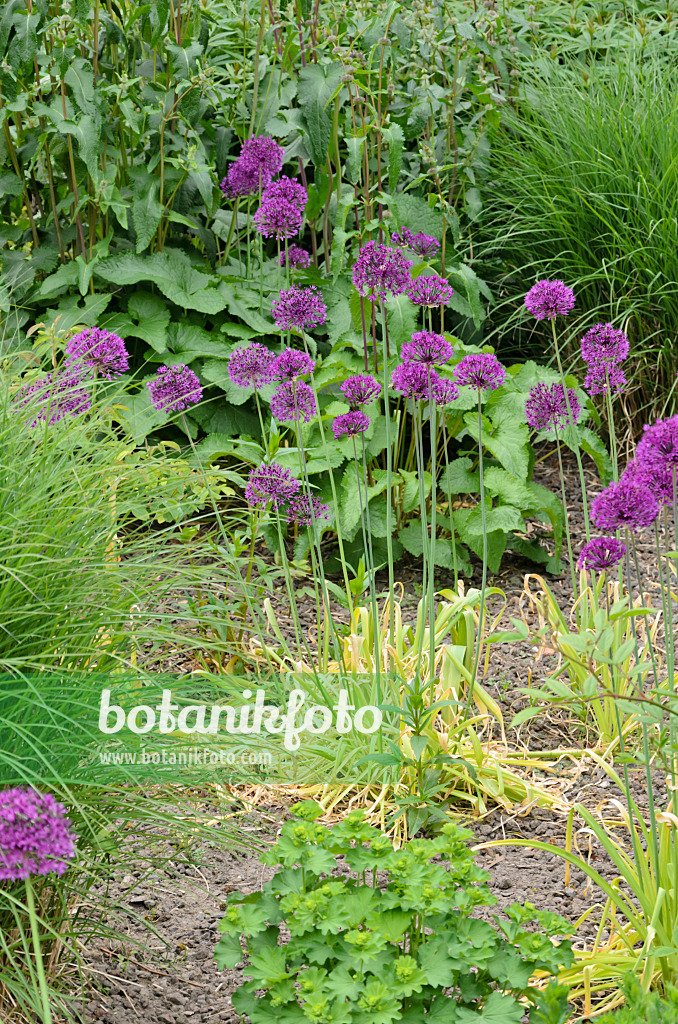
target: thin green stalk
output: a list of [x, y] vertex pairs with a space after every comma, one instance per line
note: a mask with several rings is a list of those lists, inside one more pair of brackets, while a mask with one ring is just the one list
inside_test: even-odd
[[25, 883], [26, 887], [27, 907], [29, 915], [39, 986], [42, 1008], [42, 1018], [43, 1024], [52, 1024], [49, 994], [41, 950], [39, 924], [37, 917], [32, 882], [32, 878], [28, 876]]
[[560, 440], [557, 427], [554, 422], [554, 429], [558, 459], [561, 488], [564, 516], [567, 547], [573, 594], [576, 595], [578, 590], [575, 572], [575, 566], [571, 540], [571, 532], [569, 524], [569, 519], [563, 466]]
[[429, 601], [430, 659], [431, 670], [430, 681], [430, 701], [434, 703], [435, 649], [435, 552], [437, 520], [436, 454], [437, 440], [436, 415], [436, 405], [432, 394], [430, 368], [429, 371], [429, 414], [431, 446], [431, 474], [432, 480], [431, 505], [430, 548], [429, 584]]
[[446, 417], [443, 412], [443, 422], [442, 426], [445, 463], [446, 496], [448, 500], [448, 510], [449, 514], [452, 543], [453, 559], [454, 583], [454, 593], [458, 594], [458, 571], [456, 545], [456, 534], [454, 520], [452, 496], [451, 490], [449, 484], [449, 461], [448, 444], [446, 426]]
[[368, 487], [366, 469], [366, 452], [364, 438], [364, 434], [361, 434], [362, 447], [363, 479], [365, 490], [364, 500], [362, 495], [360, 466], [359, 466], [355, 436], [352, 436], [358, 487], [358, 492], [364, 548], [367, 560], [367, 567], [370, 589], [370, 599], [372, 607], [374, 636], [374, 652], [377, 693], [377, 702], [381, 702], [381, 655], [379, 642], [378, 613], [376, 593], [375, 568], [369, 514]]
[[[566, 379], [563, 368], [557, 338], [555, 324], [555, 319], [551, 319], [552, 330], [554, 346], [558, 367], [565, 396], [568, 415], [568, 423], [574, 427], [574, 422]], [[587, 499], [586, 494], [586, 487], [580, 450], [577, 443], [574, 449], [578, 470], [582, 495], [586, 537], [587, 543], [590, 539], [590, 528]]]
[[392, 533], [392, 500], [393, 496], [392, 479], [392, 447], [389, 396], [388, 364], [386, 342], [386, 309], [382, 300], [380, 306], [382, 325], [382, 368], [384, 399], [386, 423], [386, 470], [387, 474], [386, 505], [386, 532], [388, 567], [389, 603], [389, 643], [393, 644], [395, 629], [395, 610], [394, 603], [395, 599]]
[[479, 476], [481, 515], [481, 521], [483, 544], [482, 578], [481, 587], [479, 628], [467, 703], [469, 707], [472, 699], [473, 690], [479, 665], [485, 616], [485, 597], [487, 574], [487, 554], [488, 550], [486, 520], [485, 496], [484, 491], [484, 474], [482, 432], [482, 407], [481, 392], [479, 388], [478, 393], [478, 418], [479, 468]]

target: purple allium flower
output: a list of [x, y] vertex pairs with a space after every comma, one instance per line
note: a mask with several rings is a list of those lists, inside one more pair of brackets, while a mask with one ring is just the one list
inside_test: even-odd
[[198, 378], [194, 372], [183, 364], [177, 364], [170, 367], [162, 365], [157, 371], [155, 379], [147, 383], [153, 405], [159, 411], [183, 411], [202, 400], [202, 389]]
[[584, 362], [611, 366], [626, 359], [629, 353], [629, 341], [626, 334], [609, 323], [598, 323], [588, 330], [581, 339], [581, 352]]
[[271, 398], [270, 406], [273, 416], [280, 421], [301, 421], [308, 422], [317, 412], [316, 398], [312, 387], [301, 381], [292, 380], [282, 382]]
[[111, 332], [96, 327], [86, 329], [71, 338], [66, 345], [66, 354], [75, 358], [67, 361], [66, 366], [75, 364], [76, 360], [93, 371], [97, 375], [109, 381], [126, 372], [129, 364], [129, 358], [123, 339]]
[[271, 382], [273, 378], [273, 369], [275, 361], [275, 356], [267, 347], [259, 343], [253, 343], [248, 346], [235, 349], [230, 355], [228, 365], [228, 375], [232, 383], [244, 388], [259, 388]]
[[543, 280], [536, 283], [527, 293], [525, 299], [525, 307], [533, 314], [537, 320], [547, 319], [552, 320], [558, 315], [566, 316], [573, 308], [575, 304], [575, 296], [573, 290], [568, 287], [560, 280]]
[[459, 397], [459, 388], [455, 382], [446, 378], [441, 378], [434, 384], [434, 399], [436, 406], [443, 407], [450, 404]]
[[301, 351], [288, 348], [274, 359], [272, 377], [275, 381], [290, 381], [310, 373], [315, 369], [315, 363], [309, 355]]
[[287, 517], [288, 525], [295, 522], [301, 526], [310, 526], [312, 522], [321, 519], [329, 519], [329, 506], [318, 499], [316, 495], [311, 494], [310, 501], [308, 494], [300, 494], [292, 499], [287, 510]]
[[643, 429], [643, 435], [637, 446], [636, 453], [636, 458], [639, 465], [649, 469], [663, 469], [672, 472], [678, 468], [678, 415], [663, 420], [659, 420], [651, 425], [645, 425]]
[[279, 258], [279, 263], [281, 267], [285, 267], [289, 263], [290, 268], [300, 267], [304, 269], [310, 267], [311, 261], [310, 255], [306, 250], [295, 244], [290, 244], [287, 249], [287, 252], [281, 251]]
[[26, 787], [13, 787], [0, 792], [0, 881], [16, 881], [25, 879], [32, 875], [63, 874], [76, 853], [71, 821], [65, 816], [65, 807], [58, 803], [50, 793], [42, 794]]
[[494, 355], [485, 353], [467, 355], [458, 363], [455, 369], [455, 380], [459, 386], [471, 386], [477, 390], [496, 389], [504, 383], [506, 376], [505, 368]]
[[617, 394], [624, 388], [627, 382], [624, 372], [618, 365], [591, 363], [584, 381], [584, 389], [592, 396], [606, 393], [609, 388], [611, 394]]
[[[527, 423], [537, 430], [559, 429], [571, 422], [576, 424], [581, 412], [581, 407], [573, 389], [567, 389], [567, 397], [563, 384], [557, 383], [550, 386], [543, 383], [537, 383], [530, 391], [525, 407], [525, 415]], [[568, 398], [570, 410], [568, 414]]]
[[407, 227], [403, 227], [393, 232], [391, 236], [391, 243], [393, 246], [410, 248], [414, 237], [412, 232]]
[[257, 231], [266, 237], [274, 236], [280, 239], [293, 237], [301, 228], [303, 221], [303, 213], [308, 197], [307, 192], [299, 182], [284, 176], [268, 185], [262, 196], [261, 203], [253, 218]]
[[407, 362], [401, 364], [394, 369], [391, 379], [391, 385], [394, 391], [416, 400], [429, 400], [435, 397], [435, 390], [440, 379], [437, 373], [424, 363]]
[[452, 288], [444, 277], [438, 276], [419, 276], [413, 282], [406, 292], [412, 302], [423, 307], [434, 307], [448, 303], [454, 293]]
[[352, 408], [356, 408], [365, 405], [369, 404], [381, 395], [382, 386], [380, 382], [370, 375], [356, 375], [346, 379], [340, 386], [340, 389]]
[[670, 505], [674, 501], [673, 470], [659, 465], [642, 463], [636, 458], [626, 465], [622, 478], [635, 481], [647, 487], [656, 498], [660, 505]]
[[361, 249], [353, 265], [353, 283], [361, 295], [368, 295], [380, 301], [384, 301], [388, 293], [395, 295], [403, 292], [411, 281], [410, 272], [412, 262], [406, 259], [399, 250], [369, 241]]
[[277, 173], [281, 170], [284, 158], [284, 149], [268, 136], [246, 139], [242, 145], [239, 157], [230, 165], [226, 179], [225, 177], [219, 186], [228, 198], [254, 194], [262, 187], [266, 187]]
[[278, 298], [272, 304], [271, 310], [275, 323], [280, 329], [287, 330], [294, 328], [303, 331], [324, 323], [326, 319], [327, 308], [321, 294], [315, 286], [304, 287], [293, 285], [289, 288], [281, 291]]
[[245, 497], [249, 504], [259, 509], [265, 509], [270, 502], [275, 509], [281, 509], [293, 500], [302, 488], [300, 482], [289, 470], [276, 462], [262, 464], [250, 472], [245, 492]]
[[656, 498], [642, 482], [622, 478], [617, 483], [611, 483], [591, 504], [591, 520], [598, 529], [609, 531], [626, 528], [634, 532], [653, 523], [658, 516], [659, 506]]
[[433, 257], [441, 247], [441, 243], [434, 237], [421, 232], [414, 235], [409, 245], [410, 250], [427, 260]]
[[419, 362], [430, 366], [439, 365], [449, 361], [453, 354], [453, 346], [445, 340], [444, 336], [428, 331], [420, 331], [412, 334], [410, 341], [403, 344], [401, 352], [402, 359], [406, 362]]
[[359, 410], [353, 410], [348, 413], [337, 416], [333, 423], [333, 429], [335, 440], [346, 437], [354, 437], [368, 429], [370, 422], [369, 417], [363, 412]]
[[614, 537], [599, 537], [591, 540], [582, 547], [577, 564], [579, 570], [586, 569], [598, 572], [603, 572], [615, 567], [622, 559], [626, 552], [626, 546]]
[[59, 372], [54, 372], [39, 380], [22, 387], [18, 397], [18, 406], [40, 407], [36, 417], [30, 424], [32, 428], [40, 421], [48, 421], [52, 425], [68, 414], [74, 416], [89, 410], [91, 406], [91, 394], [83, 384], [83, 379], [74, 365], [67, 365]]

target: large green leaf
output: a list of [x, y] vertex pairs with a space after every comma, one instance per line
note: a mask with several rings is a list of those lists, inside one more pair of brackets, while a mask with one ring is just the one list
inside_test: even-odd
[[131, 253], [101, 259], [94, 274], [111, 283], [119, 285], [137, 285], [142, 281], [152, 281], [170, 299], [180, 307], [214, 315], [225, 307], [226, 301], [216, 288], [211, 287], [212, 278], [193, 268], [187, 255], [178, 249], [166, 249], [162, 252], [144, 256]]
[[98, 183], [100, 179], [100, 171], [98, 163], [100, 133], [91, 115], [81, 115], [77, 121], [63, 119], [56, 126], [59, 132], [64, 135], [72, 135], [77, 141], [79, 154], [86, 166], [88, 172], [94, 181]]
[[81, 57], [75, 59], [70, 65], [64, 76], [64, 81], [71, 91], [74, 101], [81, 112], [91, 117], [97, 131], [100, 131], [102, 118], [99, 98], [95, 88], [93, 72], [86, 61]]
[[[527, 478], [529, 466], [529, 429], [527, 423], [519, 421], [511, 417], [501, 415], [492, 421], [491, 430], [483, 429], [482, 439], [484, 447], [516, 478], [523, 481]], [[477, 441], [480, 435], [477, 416], [468, 412], [464, 418], [468, 431]]]
[[310, 63], [299, 70], [299, 79], [297, 92], [299, 105], [302, 111], [302, 121], [306, 131], [311, 159], [316, 166], [323, 166], [327, 154], [331, 133], [331, 122], [325, 108], [339, 89], [344, 72], [343, 64], [338, 63], [322, 64]]
[[132, 205], [132, 219], [136, 235], [136, 253], [140, 254], [147, 248], [156, 233], [164, 212], [164, 205], [157, 200], [157, 194], [158, 184], [154, 180], [143, 193], [135, 195]]

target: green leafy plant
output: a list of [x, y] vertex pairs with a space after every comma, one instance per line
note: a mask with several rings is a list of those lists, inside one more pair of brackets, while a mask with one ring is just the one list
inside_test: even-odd
[[672, 985], [666, 985], [664, 997], [655, 992], [647, 992], [632, 973], [623, 980], [621, 991], [625, 1001], [622, 1008], [604, 1014], [595, 1018], [601, 1024], [650, 1024], [675, 1024], [678, 1020], [678, 990]]
[[[463, 1024], [479, 1018], [499, 1024], [519, 1024], [527, 1005], [536, 1001], [530, 978], [537, 967], [552, 973], [572, 962], [570, 941], [554, 942], [552, 936], [569, 934], [571, 927], [560, 916], [515, 903], [507, 911], [507, 920], [495, 918], [496, 928], [471, 916], [472, 908], [495, 902], [485, 883], [489, 875], [476, 866], [466, 843], [471, 833], [449, 822], [436, 840], [416, 839], [396, 850], [390, 840], [365, 823], [361, 811], [353, 811], [331, 829], [316, 822], [323, 809], [309, 800], [292, 808], [297, 817], [285, 823], [276, 846], [262, 856], [263, 863], [280, 867], [273, 879], [254, 894], [229, 893], [227, 911], [219, 926], [222, 936], [214, 953], [219, 967], [233, 967], [243, 959], [242, 938], [245, 942], [247, 980], [233, 996], [234, 1007], [254, 1024], [266, 1021], [373, 1024], [389, 1024], [393, 1021], [452, 1020]], [[341, 858], [352, 873], [347, 876], [333, 873]], [[282, 928], [289, 929], [290, 939], [279, 945]]]

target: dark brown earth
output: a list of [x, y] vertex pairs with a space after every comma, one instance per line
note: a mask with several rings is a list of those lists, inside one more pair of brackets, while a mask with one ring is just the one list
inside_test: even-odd
[[[231, 890], [255, 891], [273, 870], [260, 865], [256, 855], [221, 851], [215, 846], [201, 843], [189, 854], [177, 856], [150, 877], [134, 861], [112, 878], [109, 893], [128, 912], [125, 943], [98, 941], [87, 951], [88, 971], [92, 987], [83, 1021], [110, 1024], [206, 1024], [239, 1020], [230, 1003], [230, 995], [241, 979], [241, 971], [218, 971], [211, 960], [224, 898]], [[566, 886], [562, 859], [538, 850], [507, 846], [479, 850], [478, 863], [489, 871], [498, 909], [515, 901], [529, 901], [538, 908], [559, 912], [573, 922], [601, 897], [578, 869], [573, 871]], [[498, 701], [507, 722], [526, 702], [517, 689], [528, 684], [528, 670], [535, 685], [544, 675], [554, 658], [535, 659], [535, 650], [528, 643], [496, 644], [484, 684]], [[537, 807], [508, 810], [494, 807], [485, 817], [468, 822], [479, 845], [505, 838], [527, 838], [565, 846], [566, 812]], [[566, 803], [582, 802], [591, 810], [617, 820], [620, 813], [607, 801], [623, 796], [590, 757], [564, 760], [559, 763]], [[578, 725], [556, 711], [521, 728], [520, 740], [534, 751], [586, 745]], [[267, 802], [248, 809], [236, 800], [233, 808], [224, 803], [215, 810], [215, 820], [241, 807], [243, 834], [264, 844], [273, 841], [286, 808], [273, 793]], [[519, 614], [525, 574], [535, 567], [509, 554], [493, 585], [501, 586], [509, 599], [503, 626], [508, 627], [508, 618]], [[567, 461], [569, 519], [577, 551], [584, 536], [582, 505], [574, 463]], [[575, 818], [575, 833], [581, 854], [609, 881], [617, 875], [603, 851], [582, 832], [583, 820]], [[653, 536], [649, 536], [637, 545], [645, 587], [657, 581]], [[416, 605], [417, 567], [403, 564], [397, 575], [405, 586], [404, 610]], [[568, 573], [548, 580], [563, 609], [571, 604], [571, 578]], [[557, 462], [551, 457], [539, 465], [536, 480], [558, 491]], [[647, 810], [647, 783], [637, 768], [631, 774], [631, 787], [642, 808]], [[596, 934], [596, 912], [577, 930], [577, 944], [584, 946]], [[602, 489], [593, 465], [586, 463], [588, 502]], [[656, 802], [665, 807], [666, 792], [660, 772], [653, 772]], [[302, 602], [300, 612], [304, 626], [314, 621], [314, 607]], [[151, 935], [132, 919], [134, 912], [152, 923], [158, 936]], [[291, 632], [292, 622], [279, 603], [279, 625]], [[452, 585], [443, 573], [435, 580], [438, 588]], [[466, 586], [480, 584], [480, 567]], [[222, 794], [225, 801], [235, 799], [231, 790]]]

